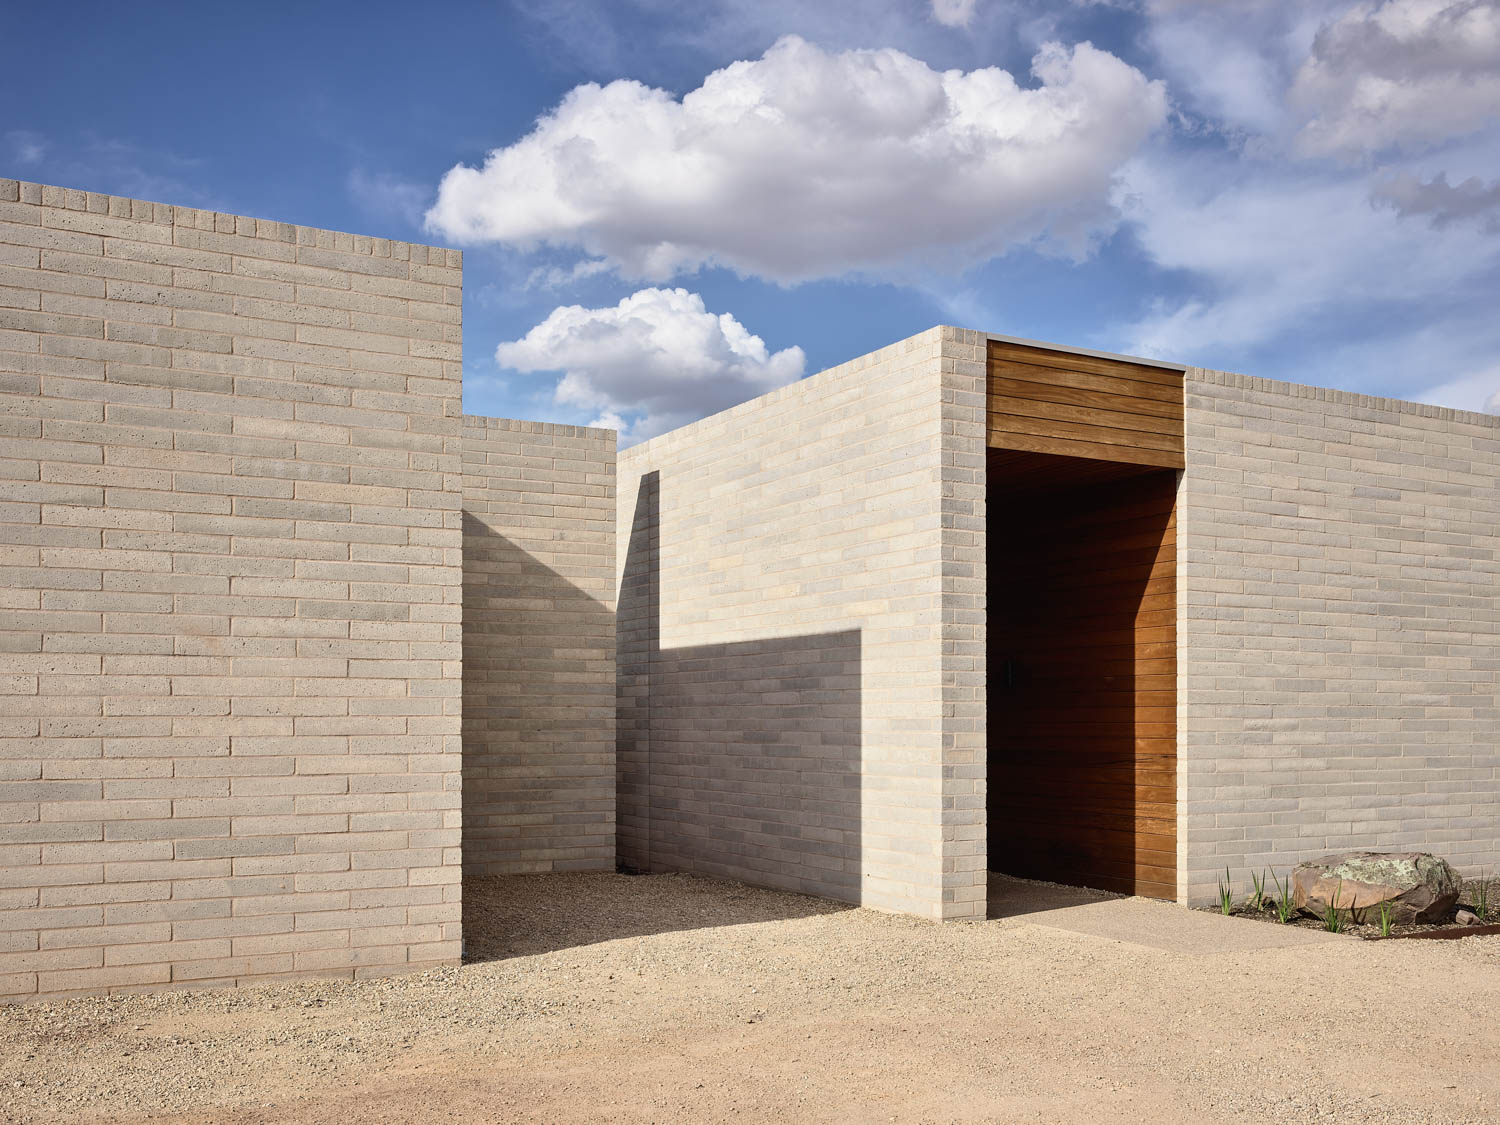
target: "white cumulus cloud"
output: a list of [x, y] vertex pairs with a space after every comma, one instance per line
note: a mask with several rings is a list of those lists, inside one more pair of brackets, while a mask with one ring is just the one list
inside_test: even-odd
[[826, 52], [796, 37], [784, 37], [757, 60], [734, 62], [681, 98], [630, 80], [578, 86], [523, 139], [490, 153], [482, 167], [456, 166], [445, 175], [426, 221], [429, 230], [455, 242], [564, 247], [610, 263], [625, 276], [659, 281], [712, 264], [785, 283], [857, 272], [890, 276], [918, 269], [967, 267], [1033, 241], [1081, 255], [1096, 232], [1111, 228], [1119, 218], [1109, 202], [1115, 172], [1166, 119], [1165, 88], [1091, 44], [1042, 46], [1032, 63], [1039, 86], [1024, 89], [1003, 69], [938, 72], [897, 49]]
[[933, 18], [945, 26], [958, 28], [967, 27], [973, 18], [978, 0], [931, 0], [931, 7]]
[[806, 358], [798, 346], [771, 353], [761, 338], [750, 333], [733, 315], [709, 313], [701, 296], [683, 289], [645, 288], [609, 307], [589, 308], [574, 305], [557, 308], [519, 340], [500, 344], [495, 355], [500, 365], [524, 372], [561, 372], [554, 396], [557, 403], [599, 412], [595, 423], [626, 432], [635, 441], [661, 433], [801, 378]]
[[1420, 150], [1475, 131], [1500, 119], [1500, 0], [1385, 0], [1379, 3], [1359, 3], [1320, 29], [1290, 91], [1292, 103], [1311, 115], [1300, 136], [1304, 148], [1313, 153], [1353, 158], [1395, 150]]

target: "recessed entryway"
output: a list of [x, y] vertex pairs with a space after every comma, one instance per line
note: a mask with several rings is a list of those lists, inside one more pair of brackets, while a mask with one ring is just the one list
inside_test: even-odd
[[1162, 898], [1175, 898], [1177, 833], [1176, 680], [1177, 676], [1176, 503], [1182, 444], [1181, 372], [997, 342], [991, 343], [987, 515], [988, 534], [987, 837], [990, 870], [1009, 875]]
[[[1064, 482], [1077, 467], [1065, 459], [1035, 455], [1037, 474], [1017, 478], [1014, 458], [993, 457], [989, 505], [992, 550], [989, 576], [988, 843], [991, 870], [1070, 884], [1168, 898], [1175, 894], [1176, 739], [1175, 472], [1091, 461], [1086, 483]], [[1037, 490], [1036, 480], [1065, 480]]]

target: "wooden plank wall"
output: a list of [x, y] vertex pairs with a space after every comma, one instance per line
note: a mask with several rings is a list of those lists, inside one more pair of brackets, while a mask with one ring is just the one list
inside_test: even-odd
[[[1016, 482], [1025, 477], [1015, 458], [992, 454], [989, 506], [989, 866], [1009, 874], [1165, 898], [1175, 897], [1176, 833], [1176, 473], [1151, 471], [1122, 480], [1091, 480], [1040, 493]], [[1054, 461], [1057, 480], [1076, 477], [1064, 458], [1037, 457], [1043, 471]]]
[[1172, 468], [1183, 468], [1183, 376], [1180, 371], [1114, 359], [1097, 358], [992, 340], [988, 350], [988, 444], [992, 447]]

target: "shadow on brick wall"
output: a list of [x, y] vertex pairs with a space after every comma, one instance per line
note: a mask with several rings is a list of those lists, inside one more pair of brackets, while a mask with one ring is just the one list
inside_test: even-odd
[[652, 872], [688, 871], [858, 903], [861, 896], [861, 635], [858, 629], [684, 647], [661, 647], [660, 478], [654, 471], [640, 479], [619, 595], [618, 636], [617, 767], [620, 862], [627, 869]]
[[466, 883], [481, 875], [574, 870], [612, 871], [615, 863], [613, 713], [615, 688], [612, 674], [613, 616], [611, 608], [477, 517], [464, 514], [463, 664], [463, 877]]

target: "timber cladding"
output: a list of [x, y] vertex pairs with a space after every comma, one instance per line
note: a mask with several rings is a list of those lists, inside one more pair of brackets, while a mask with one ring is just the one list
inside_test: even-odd
[[1082, 355], [991, 339], [988, 344], [988, 443], [990, 447], [1179, 469], [1184, 467], [1183, 375], [1180, 370], [1115, 359]]
[[[1006, 873], [1164, 898], [1176, 896], [1176, 473], [1158, 470], [1102, 483], [1093, 480], [1039, 493], [1011, 487], [1007, 461], [992, 456], [990, 565], [989, 848], [991, 867]], [[1056, 463], [1060, 479], [1069, 477], [1066, 458], [1036, 459]]]
[[989, 867], [1009, 873], [1167, 898], [1176, 894], [1176, 488], [1184, 457], [1184, 373], [1179, 369], [990, 339], [986, 345], [989, 563]]

